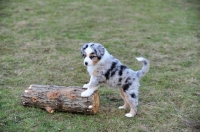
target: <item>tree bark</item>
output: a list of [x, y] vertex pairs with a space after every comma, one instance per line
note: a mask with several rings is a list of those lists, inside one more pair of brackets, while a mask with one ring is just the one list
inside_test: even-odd
[[99, 98], [98, 91], [95, 91], [94, 94], [88, 97], [81, 97], [81, 93], [87, 89], [81, 88], [83, 87], [71, 86], [67, 87], [63, 86], [45, 85], [39, 85], [33, 84], [22, 93], [21, 97], [21, 101], [24, 106], [32, 106], [46, 109], [49, 113], [53, 113], [55, 110], [60, 111], [74, 112], [79, 113], [90, 114], [94, 114], [98, 111], [99, 105]]

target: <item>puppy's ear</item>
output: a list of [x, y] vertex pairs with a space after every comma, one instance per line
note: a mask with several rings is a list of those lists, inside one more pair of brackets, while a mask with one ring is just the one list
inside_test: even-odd
[[90, 46], [94, 49], [95, 53], [100, 61], [100, 59], [101, 59], [105, 52], [105, 48], [100, 44], [93, 44]]
[[88, 49], [88, 44], [87, 43], [85, 44], [81, 47], [81, 53], [84, 58], [84, 52], [87, 47]]

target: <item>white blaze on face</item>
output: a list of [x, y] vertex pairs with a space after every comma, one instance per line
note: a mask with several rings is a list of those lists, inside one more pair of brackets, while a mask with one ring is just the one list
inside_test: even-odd
[[84, 60], [84, 65], [88, 64], [86, 65], [88, 66], [92, 66], [93, 64], [93, 62], [90, 57], [90, 54], [94, 52], [92, 48], [89, 47], [85, 49], [85, 54], [86, 56]]

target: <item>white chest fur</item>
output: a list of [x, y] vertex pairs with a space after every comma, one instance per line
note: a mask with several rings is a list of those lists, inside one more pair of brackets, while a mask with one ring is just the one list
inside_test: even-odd
[[96, 66], [87, 66], [87, 70], [89, 73], [91, 77], [92, 75], [92, 74], [96, 68]]

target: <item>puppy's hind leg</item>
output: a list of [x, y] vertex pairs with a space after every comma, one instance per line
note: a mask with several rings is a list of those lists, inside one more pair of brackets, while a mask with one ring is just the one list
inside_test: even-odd
[[126, 109], [128, 107], [128, 103], [127, 102], [124, 94], [125, 94], [122, 88], [119, 88], [120, 94], [120, 95], [124, 101], [124, 105], [122, 106], [117, 107], [120, 109]]
[[136, 115], [138, 106], [138, 96], [135, 92], [129, 93], [126, 92], [125, 95], [126, 100], [130, 107], [130, 112], [125, 115], [127, 117], [134, 117]]

